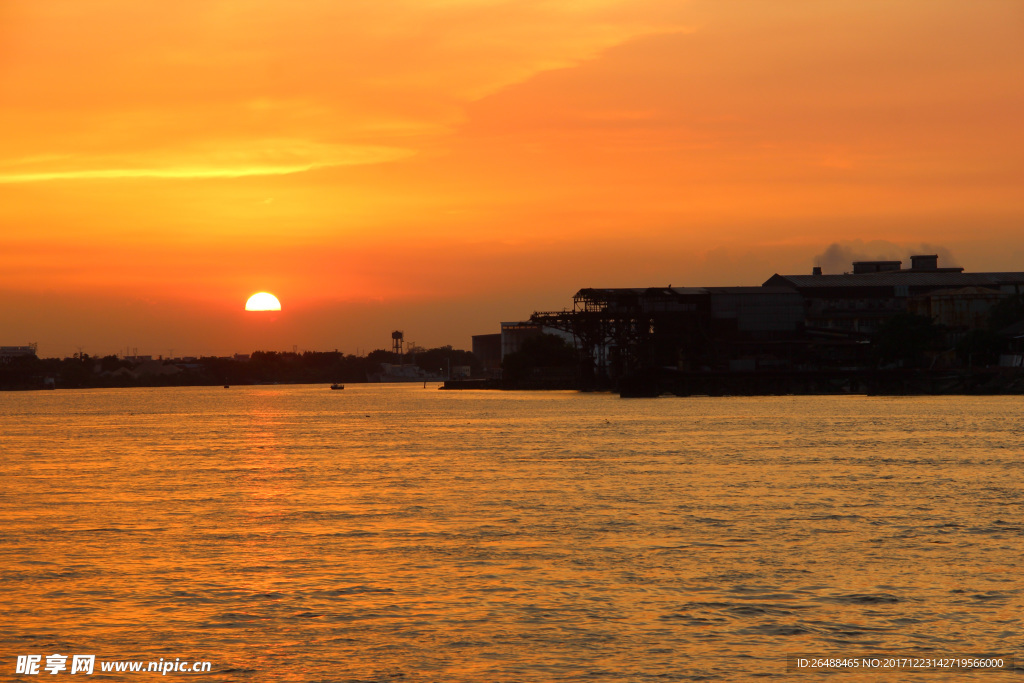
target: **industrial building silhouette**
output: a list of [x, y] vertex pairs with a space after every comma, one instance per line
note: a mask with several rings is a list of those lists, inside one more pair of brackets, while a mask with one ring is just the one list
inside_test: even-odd
[[[805, 275], [773, 275], [759, 287], [704, 287], [584, 288], [575, 293], [571, 310], [537, 312], [514, 329], [521, 336], [525, 326], [570, 334], [579, 355], [581, 388], [627, 390], [637, 384], [642, 394], [687, 384], [698, 389], [717, 386], [707, 377], [714, 377], [735, 388], [739, 377], [746, 377], [755, 387], [742, 393], [766, 393], [772, 376], [780, 382], [778, 390], [831, 386], [841, 390], [858, 390], [857, 383], [865, 371], [909, 369], [900, 361], [883, 362], [876, 351], [878, 338], [897, 318], [924, 321], [937, 336], [927, 354], [927, 370], [934, 371], [959, 367], [952, 349], [970, 332], [987, 328], [990, 314], [1000, 303], [1024, 295], [1024, 272], [968, 273], [957, 267], [939, 267], [937, 255], [912, 255], [910, 268], [902, 268], [902, 261], [858, 261], [846, 274], [822, 274], [820, 267]], [[1021, 333], [1008, 329], [1000, 362], [1006, 366], [1021, 366]], [[496, 334], [479, 337], [481, 353], [495, 356]]]

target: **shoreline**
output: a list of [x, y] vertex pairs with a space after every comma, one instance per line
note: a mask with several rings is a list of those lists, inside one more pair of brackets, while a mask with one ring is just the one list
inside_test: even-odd
[[685, 372], [668, 369], [647, 370], [617, 379], [592, 378], [584, 382], [546, 382], [542, 380], [511, 383], [500, 380], [453, 380], [445, 382], [442, 388], [448, 390], [538, 390], [573, 389], [581, 391], [608, 391], [624, 397], [689, 396], [856, 395], [903, 395], [930, 396], [953, 395], [1024, 395], [1024, 371], [1018, 368], [993, 367], [964, 370], [927, 370], [905, 369], [873, 370], [742, 371], [738, 372], [722, 371]]

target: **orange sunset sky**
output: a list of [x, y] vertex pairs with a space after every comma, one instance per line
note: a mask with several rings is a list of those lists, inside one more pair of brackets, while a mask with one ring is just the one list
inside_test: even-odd
[[[1024, 3], [1014, 0], [561, 0], [303, 0], [0, 0], [0, 345], [39, 343], [39, 356], [122, 353], [191, 355], [290, 349], [362, 351], [388, 347], [393, 328], [420, 345], [470, 347], [470, 335], [497, 331], [497, 323], [567, 306], [580, 287], [758, 285], [776, 272], [841, 272], [851, 258], [903, 257], [913, 251], [940, 252], [945, 263], [973, 270], [1024, 270]], [[278, 295], [284, 310], [273, 316], [243, 312], [246, 297], [262, 289]]]

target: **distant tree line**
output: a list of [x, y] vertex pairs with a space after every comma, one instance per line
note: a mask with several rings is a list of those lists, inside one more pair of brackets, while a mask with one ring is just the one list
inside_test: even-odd
[[0, 364], [0, 390], [55, 388], [84, 388], [150, 386], [187, 386], [276, 383], [366, 383], [370, 375], [380, 371], [381, 363], [416, 364], [430, 373], [445, 374], [449, 367], [469, 366], [474, 375], [480, 374], [480, 365], [470, 352], [444, 346], [430, 349], [419, 349], [400, 358], [390, 351], [376, 350], [363, 357], [334, 351], [294, 353], [290, 352], [256, 351], [247, 360], [219, 357], [202, 357], [185, 362], [178, 360], [136, 362], [110, 355], [97, 358], [83, 353], [71, 358], [58, 359], [54, 358], [41, 359], [34, 355], [12, 357]]

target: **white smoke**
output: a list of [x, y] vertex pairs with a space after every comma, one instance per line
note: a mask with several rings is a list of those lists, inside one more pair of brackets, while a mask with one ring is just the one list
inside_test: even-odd
[[820, 266], [824, 274], [837, 274], [852, 272], [852, 262], [857, 261], [870, 261], [883, 260], [902, 261], [902, 268], [910, 268], [910, 255], [929, 254], [938, 254], [938, 267], [957, 267], [959, 263], [950, 250], [944, 247], [927, 243], [899, 244], [883, 240], [874, 240], [867, 242], [860, 240], [833, 242], [820, 254], [815, 257], [814, 266]]

